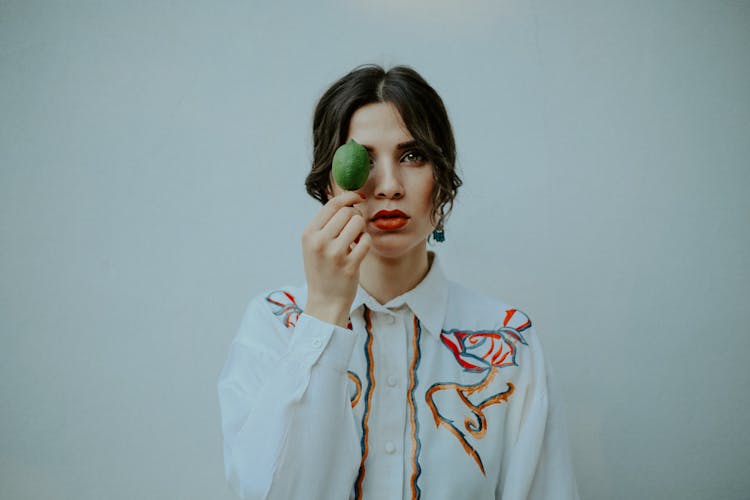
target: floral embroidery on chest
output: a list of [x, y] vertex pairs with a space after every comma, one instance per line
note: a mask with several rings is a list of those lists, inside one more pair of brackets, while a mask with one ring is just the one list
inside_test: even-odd
[[[510, 382], [505, 382], [505, 390], [488, 396], [481, 393], [492, 383], [501, 368], [511, 366], [517, 366], [516, 357], [517, 349], [528, 344], [521, 333], [531, 328], [531, 322], [526, 315], [515, 309], [508, 309], [501, 327], [495, 330], [463, 330], [459, 329], [443, 330], [440, 336], [443, 343], [451, 352], [458, 363], [465, 371], [481, 375], [481, 380], [472, 384], [462, 384], [454, 382], [441, 382], [433, 384], [426, 392], [426, 402], [432, 413], [436, 426], [446, 428], [460, 443], [466, 452], [477, 464], [481, 472], [485, 474], [484, 464], [476, 449], [469, 443], [466, 432], [475, 439], [482, 439], [487, 431], [487, 423], [484, 411], [490, 406], [508, 401], [515, 389], [514, 384]], [[453, 390], [472, 415], [464, 418], [463, 426], [459, 426], [454, 420], [441, 413], [435, 402], [435, 395], [441, 391]]]

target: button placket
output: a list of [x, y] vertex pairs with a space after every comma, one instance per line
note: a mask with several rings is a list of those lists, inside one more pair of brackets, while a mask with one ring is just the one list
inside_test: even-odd
[[376, 386], [375, 395], [378, 407], [377, 414], [379, 418], [377, 424], [372, 427], [373, 449], [380, 459], [370, 464], [371, 477], [382, 477], [386, 482], [379, 487], [383, 498], [401, 498], [405, 471], [402, 457], [399, 454], [404, 445], [403, 441], [407, 423], [407, 402], [404, 393], [398, 387], [403, 378], [408, 349], [404, 322], [397, 313], [381, 309], [373, 319], [374, 333], [376, 341], [376, 350], [375, 377], [382, 385]]

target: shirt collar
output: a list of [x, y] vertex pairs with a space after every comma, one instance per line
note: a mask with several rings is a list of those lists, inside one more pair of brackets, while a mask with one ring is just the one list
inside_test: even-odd
[[448, 295], [448, 281], [444, 273], [438, 257], [434, 252], [428, 252], [431, 263], [428, 273], [416, 287], [382, 305], [373, 298], [360, 286], [351, 307], [351, 312], [363, 305], [374, 310], [381, 310], [399, 307], [405, 303], [421, 322], [422, 326], [437, 337], [441, 333], [445, 318]]

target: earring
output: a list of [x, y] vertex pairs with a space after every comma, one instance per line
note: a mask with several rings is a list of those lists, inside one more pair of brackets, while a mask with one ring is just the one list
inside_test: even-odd
[[434, 241], [439, 243], [445, 241], [445, 233], [442, 219], [441, 219], [432, 233], [432, 234]]

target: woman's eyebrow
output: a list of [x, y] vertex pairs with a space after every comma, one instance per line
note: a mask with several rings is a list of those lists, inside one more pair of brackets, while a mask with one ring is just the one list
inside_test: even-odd
[[418, 143], [414, 140], [413, 140], [397, 144], [397, 149], [401, 150], [410, 148], [415, 147]]
[[[397, 144], [396, 147], [397, 150], [402, 150], [411, 148], [417, 146], [417, 144], [416, 140], [411, 140], [409, 141]], [[371, 153], [373, 150], [372, 146], [371, 146], [363, 144], [362, 145], [367, 151]]]

